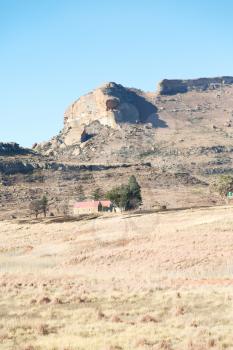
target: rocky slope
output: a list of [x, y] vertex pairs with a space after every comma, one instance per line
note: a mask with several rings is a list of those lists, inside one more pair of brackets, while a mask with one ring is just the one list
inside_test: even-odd
[[29, 149], [23, 148], [19, 146], [19, 144], [13, 142], [9, 143], [6, 143], [0, 142], [0, 156], [10, 156], [21, 155], [32, 154], [33, 152]]

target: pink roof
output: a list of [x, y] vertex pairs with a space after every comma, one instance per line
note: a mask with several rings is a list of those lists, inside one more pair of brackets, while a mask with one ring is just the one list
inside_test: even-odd
[[74, 205], [75, 208], [98, 208], [99, 204], [100, 204], [104, 207], [110, 207], [112, 203], [110, 202], [112, 201], [107, 200], [101, 201], [97, 201], [91, 200], [93, 201], [88, 201], [76, 202]]
[[100, 202], [103, 207], [110, 207], [112, 204], [113, 203], [109, 200], [101, 200]]

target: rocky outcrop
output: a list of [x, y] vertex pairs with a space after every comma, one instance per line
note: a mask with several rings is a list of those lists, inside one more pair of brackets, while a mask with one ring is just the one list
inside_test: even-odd
[[[157, 113], [157, 109], [155, 105], [155, 99], [140, 90], [130, 88], [126, 88], [119, 84], [110, 82], [81, 97], [69, 106], [64, 115], [64, 127], [59, 135], [53, 138], [48, 142], [36, 146], [35, 150], [42, 150], [47, 154], [52, 151], [56, 152], [65, 147], [85, 142], [98, 133], [102, 126], [115, 130], [119, 130], [124, 124], [144, 124], [149, 123], [154, 127], [166, 127], [166, 123], [159, 119]], [[91, 132], [87, 130], [91, 128]]]
[[121, 123], [148, 123], [150, 122], [156, 124], [156, 115], [157, 111], [156, 106], [147, 99], [146, 94], [143, 94], [140, 90], [136, 90], [123, 87], [122, 85], [111, 82], [106, 84], [77, 100], [66, 110], [64, 120], [64, 128], [63, 132], [65, 136], [63, 141], [68, 145], [70, 145], [81, 141], [82, 134], [86, 126], [97, 120], [102, 125], [117, 129]]
[[174, 95], [180, 93], [185, 93], [189, 91], [205, 91], [208, 89], [215, 89], [219, 88], [224, 85], [229, 85], [233, 84], [233, 77], [227, 76], [224, 77], [208, 78], [193, 79], [187, 80], [170, 80], [166, 79], [162, 80], [159, 84], [158, 93], [162, 95]]

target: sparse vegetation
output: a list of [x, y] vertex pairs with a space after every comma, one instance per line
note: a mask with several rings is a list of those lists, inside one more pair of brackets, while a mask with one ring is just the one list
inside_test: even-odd
[[29, 208], [32, 214], [34, 214], [37, 219], [39, 217], [37, 216], [41, 213], [42, 209], [41, 201], [39, 200], [34, 200], [30, 203]]
[[229, 192], [233, 192], [233, 176], [227, 175], [221, 175], [212, 183], [210, 188], [211, 188], [212, 191], [216, 191], [218, 193], [223, 197], [226, 197], [228, 193]]
[[31, 212], [32, 213], [34, 214], [37, 219], [38, 217], [38, 215], [42, 213], [44, 214], [44, 217], [46, 217], [48, 209], [48, 200], [46, 196], [45, 195], [39, 200], [33, 200], [30, 204], [29, 208]]

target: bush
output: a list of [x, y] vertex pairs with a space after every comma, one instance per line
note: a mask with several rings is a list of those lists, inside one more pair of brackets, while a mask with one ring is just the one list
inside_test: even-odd
[[228, 193], [229, 192], [233, 192], [233, 177], [229, 175], [221, 175], [220, 177], [213, 182], [210, 186], [211, 190], [218, 193], [219, 194], [223, 197], [226, 197]]
[[38, 216], [42, 211], [42, 205], [40, 200], [35, 200], [31, 202], [29, 207], [30, 211], [35, 215], [36, 219]]
[[35, 200], [31, 202], [29, 207], [30, 211], [36, 216], [36, 219], [40, 213], [43, 213], [44, 215], [44, 217], [46, 217], [48, 209], [48, 200], [46, 196], [44, 196], [40, 199], [42, 200]]

